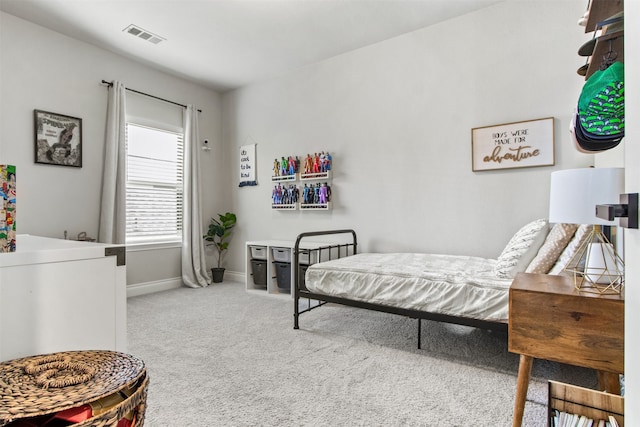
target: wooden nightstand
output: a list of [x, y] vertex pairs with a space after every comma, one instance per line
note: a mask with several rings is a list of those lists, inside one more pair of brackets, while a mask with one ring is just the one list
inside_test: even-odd
[[537, 358], [590, 368], [597, 370], [600, 387], [611, 393], [620, 394], [619, 374], [624, 373], [624, 295], [603, 295], [576, 291], [571, 278], [553, 275], [518, 273], [510, 287], [508, 345], [509, 351], [520, 354], [520, 361], [514, 411], [513, 427], [517, 427], [521, 425], [533, 359]]

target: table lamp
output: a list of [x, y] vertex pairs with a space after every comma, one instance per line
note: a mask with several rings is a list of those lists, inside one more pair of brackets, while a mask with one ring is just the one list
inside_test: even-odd
[[551, 174], [549, 217], [549, 223], [593, 224], [591, 233], [569, 261], [563, 271], [573, 277], [576, 289], [582, 291], [612, 294], [621, 293], [624, 280], [624, 263], [612, 244], [602, 232], [602, 225], [615, 225], [615, 221], [603, 219], [596, 216], [596, 205], [618, 203], [620, 193], [624, 191], [624, 168], [582, 168], [557, 171]]

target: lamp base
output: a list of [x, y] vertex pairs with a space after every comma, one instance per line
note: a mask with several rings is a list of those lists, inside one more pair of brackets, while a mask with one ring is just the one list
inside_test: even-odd
[[624, 263], [615, 250], [614, 245], [603, 235], [600, 225], [594, 225], [591, 233], [566, 266], [564, 271], [573, 277], [576, 289], [582, 292], [589, 292], [601, 294], [621, 294], [624, 286]]

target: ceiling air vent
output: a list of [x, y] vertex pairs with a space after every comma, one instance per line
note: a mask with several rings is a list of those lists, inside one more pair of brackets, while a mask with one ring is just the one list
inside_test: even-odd
[[146, 40], [154, 44], [158, 44], [166, 39], [162, 37], [141, 28], [135, 25], [131, 24], [123, 30], [123, 31], [128, 33], [141, 39]]

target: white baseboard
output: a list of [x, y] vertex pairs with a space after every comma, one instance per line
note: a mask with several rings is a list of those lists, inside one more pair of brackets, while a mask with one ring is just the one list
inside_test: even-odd
[[143, 295], [167, 290], [177, 288], [183, 287], [182, 277], [176, 277], [178, 278], [173, 278], [149, 282], [138, 283], [134, 284], [127, 285], [127, 297], [131, 297]]
[[[127, 297], [133, 297], [182, 287], [183, 283], [181, 276], [176, 278], [173, 278], [149, 282], [138, 283], [127, 285]], [[225, 281], [229, 281], [245, 283], [245, 274], [240, 272], [230, 271], [225, 271]]]
[[226, 271], [225, 274], [225, 281], [227, 280], [237, 282], [245, 283], [245, 274], [240, 272], [230, 271]]

